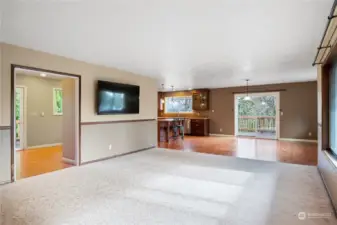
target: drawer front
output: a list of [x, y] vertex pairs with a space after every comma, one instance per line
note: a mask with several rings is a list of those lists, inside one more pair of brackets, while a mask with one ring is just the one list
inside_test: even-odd
[[199, 136], [204, 136], [204, 129], [197, 128], [197, 129], [192, 130], [191, 133], [192, 135]]
[[192, 119], [191, 122], [191, 134], [194, 135], [199, 136], [203, 136], [208, 135], [208, 120], [200, 119]]
[[202, 129], [203, 131], [204, 127], [204, 124], [202, 123], [191, 123], [191, 127], [192, 131], [194, 129]]
[[198, 119], [192, 119], [191, 122], [191, 124], [204, 124], [204, 120]]

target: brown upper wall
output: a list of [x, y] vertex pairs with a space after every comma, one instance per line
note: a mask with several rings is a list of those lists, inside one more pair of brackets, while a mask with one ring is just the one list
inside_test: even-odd
[[[250, 86], [249, 90], [253, 92], [273, 91], [280, 90], [280, 110], [284, 113], [280, 118], [280, 138], [303, 139], [317, 139], [317, 85], [316, 80], [312, 82], [290, 83], [266, 85], [254, 86]], [[210, 133], [218, 134], [233, 135], [235, 134], [234, 110], [234, 96], [233, 92], [245, 92], [246, 88], [244, 87], [233, 87], [229, 88], [210, 89], [210, 110], [208, 111], [193, 112], [192, 114], [180, 114], [179, 116], [192, 117], [210, 117]], [[162, 93], [164, 97], [173, 96], [183, 96], [192, 95], [192, 91], [181, 91], [179, 92], [169, 92], [159, 93], [158, 101], [159, 101]], [[171, 117], [178, 116], [177, 114], [165, 114], [164, 112], [160, 112], [158, 108], [158, 116], [167, 117]], [[311, 132], [312, 136], [309, 136], [309, 132]], [[158, 102], [158, 107], [159, 107], [160, 102]]]
[[[312, 82], [292, 83], [254, 86], [249, 87], [249, 91], [270, 91], [284, 89], [286, 90], [280, 92], [280, 109], [283, 113], [283, 116], [280, 116], [280, 138], [305, 139], [317, 139], [317, 85], [316, 80]], [[234, 87], [232, 88], [228, 88], [212, 89], [210, 95], [210, 110], [209, 114], [210, 122], [210, 133], [234, 135], [235, 130], [234, 125], [234, 96], [233, 92], [245, 92], [245, 87]], [[310, 131], [313, 136], [308, 136]], [[223, 132], [219, 132], [221, 128]]]

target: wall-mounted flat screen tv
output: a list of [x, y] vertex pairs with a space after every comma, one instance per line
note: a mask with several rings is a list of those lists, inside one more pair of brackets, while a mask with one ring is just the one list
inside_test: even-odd
[[104, 81], [98, 81], [97, 88], [97, 115], [116, 114], [139, 114], [139, 102], [140, 88], [139, 86], [126, 84], [108, 82]]

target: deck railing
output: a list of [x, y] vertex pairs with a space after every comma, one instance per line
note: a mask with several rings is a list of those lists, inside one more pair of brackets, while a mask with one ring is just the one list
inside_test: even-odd
[[238, 130], [242, 132], [275, 132], [276, 130], [276, 126], [275, 121], [276, 123], [276, 117], [274, 116], [239, 116], [238, 119]]

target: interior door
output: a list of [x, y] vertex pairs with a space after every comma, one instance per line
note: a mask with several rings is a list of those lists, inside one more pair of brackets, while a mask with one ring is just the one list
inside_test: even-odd
[[22, 150], [24, 147], [24, 87], [16, 87], [15, 104], [15, 124], [16, 122], [15, 131], [15, 149], [18, 150]]

